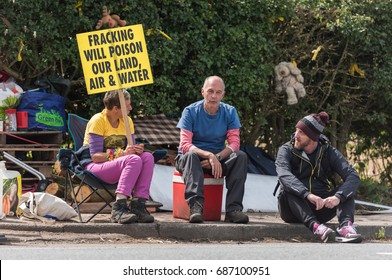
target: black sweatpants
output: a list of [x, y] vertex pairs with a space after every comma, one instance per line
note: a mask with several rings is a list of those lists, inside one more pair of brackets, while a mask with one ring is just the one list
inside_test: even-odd
[[282, 220], [288, 223], [302, 223], [312, 231], [314, 223], [325, 223], [337, 216], [340, 226], [341, 226], [349, 221], [354, 222], [355, 202], [354, 198], [351, 198], [341, 203], [336, 207], [332, 208], [323, 208], [319, 210], [316, 210], [314, 205], [307, 200], [282, 190], [278, 197], [278, 208]]

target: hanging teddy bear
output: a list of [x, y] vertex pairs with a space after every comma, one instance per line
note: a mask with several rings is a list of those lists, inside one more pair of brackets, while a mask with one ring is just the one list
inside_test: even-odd
[[102, 9], [102, 17], [98, 22], [95, 28], [98, 29], [105, 28], [122, 27], [126, 25], [126, 21], [121, 19], [117, 14], [110, 14], [110, 11], [107, 6], [103, 6]]
[[298, 103], [298, 99], [303, 97], [307, 94], [303, 85], [304, 79], [302, 75], [300, 70], [292, 63], [286, 62], [280, 62], [275, 68], [275, 89], [277, 93], [285, 92], [287, 95], [287, 105], [293, 105]]

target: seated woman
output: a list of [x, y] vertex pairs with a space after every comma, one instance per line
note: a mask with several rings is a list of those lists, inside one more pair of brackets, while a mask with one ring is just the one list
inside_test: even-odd
[[[102, 179], [109, 183], [118, 183], [116, 191], [116, 202], [113, 204], [111, 216], [112, 221], [122, 224], [138, 222], [145, 223], [150, 223], [154, 222], [154, 217], [146, 210], [145, 203], [149, 196], [149, 192], [153, 174], [154, 162], [152, 154], [144, 151], [144, 144], [135, 144], [134, 131], [134, 127], [131, 117], [128, 118], [133, 143], [127, 143], [126, 130], [121, 109], [119, 96], [117, 91], [110, 91], [105, 94], [103, 101], [105, 108], [102, 112], [95, 114], [88, 122], [85, 134], [83, 146], [89, 146], [91, 158], [91, 162], [86, 165], [85, 169], [90, 171]], [[126, 106], [127, 114], [132, 110], [130, 96], [128, 92], [124, 90], [124, 97]], [[132, 195], [132, 199], [129, 206], [127, 202]]]

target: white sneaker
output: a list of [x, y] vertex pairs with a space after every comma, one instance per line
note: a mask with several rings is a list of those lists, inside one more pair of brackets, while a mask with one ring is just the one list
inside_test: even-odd
[[330, 239], [331, 240], [335, 236], [335, 232], [330, 228], [326, 226], [323, 224], [319, 224], [315, 223], [313, 227], [313, 234], [317, 236], [325, 243]]
[[338, 242], [347, 243], [360, 243], [362, 242], [362, 238], [361, 234], [358, 234], [352, 222], [348, 222], [347, 226], [343, 226], [343, 227], [337, 229], [338, 236], [334, 239]]

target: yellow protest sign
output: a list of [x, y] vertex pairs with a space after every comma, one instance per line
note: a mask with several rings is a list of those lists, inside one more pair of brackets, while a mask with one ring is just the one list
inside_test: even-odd
[[107, 91], [140, 86], [153, 83], [153, 80], [142, 24], [135, 25], [77, 34], [77, 41], [85, 79], [88, 94], [100, 93]]

